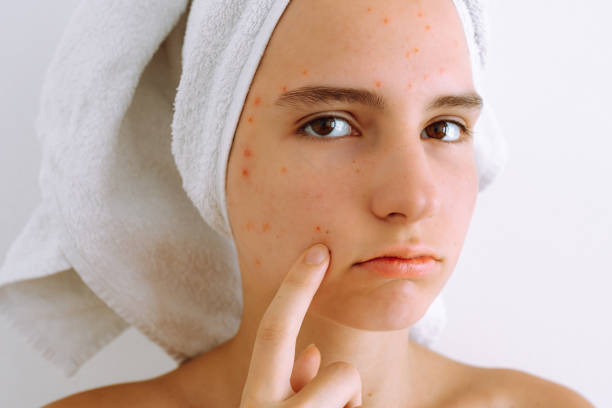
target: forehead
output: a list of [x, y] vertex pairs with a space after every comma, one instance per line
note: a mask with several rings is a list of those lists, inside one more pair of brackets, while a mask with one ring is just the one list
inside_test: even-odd
[[384, 1], [348, 0], [292, 0], [279, 22], [269, 43], [261, 65], [275, 77], [302, 77], [306, 83], [308, 77], [324, 81], [349, 84], [360, 79], [370, 81], [378, 77], [389, 85], [389, 80], [416, 84], [421, 80], [437, 72], [444, 72], [450, 83], [471, 80], [471, 68], [465, 35], [456, 9], [452, 0], [388, 0]]

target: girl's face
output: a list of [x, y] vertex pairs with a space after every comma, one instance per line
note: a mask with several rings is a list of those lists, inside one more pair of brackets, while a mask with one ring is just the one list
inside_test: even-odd
[[[365, 330], [392, 330], [408, 327], [421, 318], [447, 281], [458, 260], [479, 191], [472, 141], [462, 127], [472, 129], [480, 113], [479, 97], [475, 94], [467, 45], [459, 17], [452, 0], [407, 1], [335, 0], [292, 0], [276, 28], [253, 81], [239, 121], [229, 159], [226, 188], [228, 210], [242, 274], [245, 311], [264, 310], [292, 265], [306, 248], [320, 241], [331, 249], [330, 267], [308, 311], [340, 323]], [[394, 279], [378, 276], [354, 266], [397, 244], [407, 246], [426, 245], [441, 259], [433, 274], [421, 279]], [[303, 87], [318, 87], [318, 92], [304, 96]]]

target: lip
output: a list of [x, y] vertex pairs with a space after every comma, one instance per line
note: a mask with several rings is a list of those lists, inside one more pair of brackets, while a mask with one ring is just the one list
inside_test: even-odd
[[356, 264], [356, 266], [385, 277], [412, 279], [421, 279], [431, 274], [438, 265], [438, 261], [431, 256], [424, 256], [414, 257], [410, 259], [406, 259], [390, 257], [380, 257]]
[[371, 257], [359, 262], [362, 263], [367, 262], [379, 258], [399, 258], [408, 260], [412, 258], [425, 257], [430, 257], [437, 261], [441, 261], [441, 260], [432, 249], [422, 245], [409, 247], [400, 245], [396, 245], [375, 253]]

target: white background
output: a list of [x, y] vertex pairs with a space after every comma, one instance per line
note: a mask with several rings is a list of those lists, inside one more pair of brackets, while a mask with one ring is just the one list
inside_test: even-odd
[[[610, 123], [612, 84], [612, 26], [609, 21], [612, 6], [602, 1], [566, 1], [493, 0], [490, 6], [492, 35], [488, 81], [490, 90], [489, 101], [495, 107], [510, 148], [510, 160], [504, 172], [490, 189], [481, 194], [459, 263], [444, 292], [449, 325], [435, 350], [457, 360], [480, 366], [515, 368], [566, 385], [584, 395], [598, 407], [612, 407], [612, 335], [611, 320], [612, 185], [612, 134]], [[0, 11], [0, 262], [40, 199], [37, 179], [42, 155], [33, 128], [44, 73], [64, 27], [78, 0], [5, 2]], [[0, 407], [35, 407], [71, 393], [103, 385], [149, 378], [171, 370], [175, 364], [161, 349], [131, 328], [86, 364], [76, 376], [68, 380], [0, 319]]]

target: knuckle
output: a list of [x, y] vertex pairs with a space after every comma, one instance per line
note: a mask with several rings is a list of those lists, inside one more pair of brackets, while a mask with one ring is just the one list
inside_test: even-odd
[[281, 342], [285, 338], [289, 335], [289, 329], [280, 324], [275, 322], [266, 322], [261, 324], [258, 330], [257, 336], [260, 340], [276, 344]]

